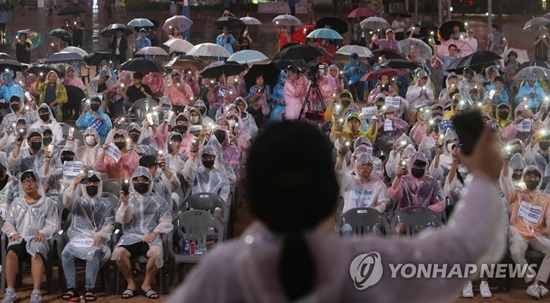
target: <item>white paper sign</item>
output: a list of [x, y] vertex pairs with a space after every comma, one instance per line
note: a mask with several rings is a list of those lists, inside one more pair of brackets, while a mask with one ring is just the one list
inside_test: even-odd
[[393, 121], [390, 119], [386, 119], [384, 122], [384, 131], [392, 131], [394, 130], [393, 125]]
[[194, 125], [190, 127], [190, 133], [199, 133], [201, 130], [202, 132], [203, 126], [201, 125]]
[[373, 147], [368, 146], [366, 150], [366, 152], [369, 156], [373, 156]]
[[401, 98], [397, 96], [395, 97], [386, 97], [385, 100], [385, 104], [386, 108], [390, 106], [395, 107], [393, 108], [398, 109], [400, 106]]
[[63, 166], [63, 176], [66, 177], [74, 177], [76, 176], [82, 171], [83, 163], [82, 161], [66, 161]]
[[121, 156], [121, 152], [115, 144], [111, 143], [110, 143], [108, 147], [105, 151], [105, 155], [109, 157], [110, 157], [117, 162], [120, 160]]
[[377, 109], [377, 107], [375, 106], [371, 107], [363, 107], [362, 110], [362, 118], [365, 119], [371, 119], [375, 117], [376, 117]]
[[0, 217], [5, 218], [6, 210], [5, 208], [0, 208]]
[[88, 248], [92, 246], [93, 244], [93, 239], [91, 238], [84, 238], [82, 239], [74, 239], [70, 241], [70, 243], [73, 247], [80, 248]]
[[530, 132], [532, 127], [532, 120], [528, 119], [524, 119], [524, 120], [517, 124], [516, 123], [516, 128], [518, 131], [519, 132]]
[[542, 214], [542, 207], [537, 205], [534, 205], [528, 202], [522, 201], [520, 204], [517, 214], [518, 216], [523, 218], [532, 223], [538, 223], [540, 218]]

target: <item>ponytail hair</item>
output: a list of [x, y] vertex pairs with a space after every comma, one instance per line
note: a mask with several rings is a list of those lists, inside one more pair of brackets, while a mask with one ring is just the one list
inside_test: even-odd
[[315, 286], [317, 273], [313, 256], [309, 247], [302, 233], [293, 233], [284, 238], [278, 266], [278, 277], [283, 289], [284, 293], [289, 301], [294, 301], [306, 295], [312, 291]]

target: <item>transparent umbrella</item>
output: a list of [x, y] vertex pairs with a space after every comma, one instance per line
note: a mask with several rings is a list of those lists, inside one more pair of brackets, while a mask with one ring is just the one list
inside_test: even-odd
[[287, 14], [283, 15], [278, 15], [271, 21], [277, 25], [290, 26], [298, 26], [302, 24], [300, 20], [294, 16]]
[[550, 69], [538, 66], [531, 66], [520, 70], [514, 77], [514, 80], [550, 80]]

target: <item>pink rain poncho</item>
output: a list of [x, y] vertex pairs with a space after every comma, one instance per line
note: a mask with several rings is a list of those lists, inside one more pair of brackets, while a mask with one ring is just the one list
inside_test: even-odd
[[[532, 119], [525, 119], [518, 123], [519, 122], [514, 121], [505, 128], [502, 136], [505, 140], [520, 139], [524, 144], [528, 144], [530, 139], [532, 135], [540, 129], [544, 127], [543, 123], [539, 121], [541, 120], [533, 121]], [[517, 120], [523, 110], [523, 104], [521, 104], [514, 110], [514, 116]], [[523, 123], [529, 123], [530, 127], [527, 126]], [[525, 120], [529, 120], [532, 122], [530, 123]]]
[[156, 96], [161, 96], [164, 94], [165, 90], [165, 86], [164, 79], [160, 73], [156, 72], [151, 72], [144, 76], [142, 83], [148, 86], [149, 86], [155, 97]]
[[425, 174], [421, 178], [417, 178], [411, 175], [412, 164], [417, 160], [421, 160], [426, 162], [426, 171], [428, 167], [428, 160], [424, 154], [420, 152], [416, 152], [409, 160], [407, 166], [408, 174], [401, 177], [400, 180], [396, 178], [391, 186], [388, 190], [387, 194], [389, 198], [398, 200], [398, 204], [395, 213], [402, 209], [411, 206], [416, 206], [427, 207], [436, 213], [442, 212], [445, 208], [445, 198], [437, 180]]
[[[108, 178], [115, 179], [128, 179], [139, 165], [139, 155], [134, 151], [126, 151], [126, 147], [122, 152], [121, 159], [117, 162], [112, 158], [105, 155], [105, 149], [101, 148], [98, 154], [98, 157], [94, 165], [94, 169], [99, 172], [107, 174]], [[126, 131], [120, 129], [116, 131], [115, 135], [123, 135], [126, 141], [129, 138]]]
[[[173, 83], [172, 79], [169, 79], [168, 83], [169, 83], [163, 95], [171, 100], [172, 105], [181, 106], [187, 106], [191, 104], [194, 96], [194, 94], [191, 88], [185, 81], [181, 80], [180, 83]], [[178, 70], [172, 70], [172, 76], [176, 74], [182, 75]]]
[[66, 86], [68, 85], [77, 87], [84, 91], [86, 91], [86, 88], [84, 84], [77, 74], [73, 66], [68, 66], [66, 70], [67, 73], [67, 75], [70, 70], [75, 71], [75, 74], [73, 74], [73, 77], [65, 77], [64, 80], [63, 84]]
[[[233, 140], [231, 140], [230, 139], [230, 144], [234, 145], [239, 148], [242, 152], [246, 152], [250, 146], [250, 140], [248, 136], [244, 131], [240, 131], [234, 136], [230, 135], [229, 138], [231, 139], [233, 136]], [[229, 123], [225, 117], [221, 117], [217, 120], [216, 125], [216, 127], [225, 130], [229, 132], [230, 128]], [[240, 121], [239, 117], [232, 115], [238, 120], [236, 121]]]
[[190, 68], [186, 68], [184, 71], [185, 73], [182, 78], [183, 82], [187, 83], [192, 90], [194, 96], [199, 96], [200, 94], [200, 87], [199, 82], [200, 82], [199, 78]]
[[115, 100], [119, 100], [124, 98], [124, 93], [123, 93], [129, 86], [133, 85], [133, 79], [132, 81], [133, 73], [133, 72], [124, 70], [119, 73], [118, 79], [112, 86], [108, 88], [108, 91], [116, 91], [116, 95]]
[[307, 78], [302, 74], [294, 70], [289, 70], [287, 73], [287, 80], [284, 86], [284, 98], [286, 106], [285, 113], [286, 111], [286, 120], [295, 120], [299, 119], [300, 112], [309, 87], [309, 82]]
[[391, 123], [391, 130], [387, 127], [390, 123], [386, 124], [386, 118], [383, 116], [386, 114], [392, 113], [396, 113], [396, 109], [392, 106], [388, 106], [382, 116], [376, 121], [377, 135], [377, 140], [381, 145], [381, 149], [387, 152], [389, 151], [397, 139], [408, 131], [408, 123], [401, 119], [397, 117], [397, 113]]
[[[332, 64], [329, 69], [329, 76], [333, 78], [334, 80], [336, 92], [335, 92], [337, 95], [341, 93], [345, 88], [344, 84], [344, 80], [342, 79], [340, 75], [340, 71], [337, 65], [333, 64]], [[331, 70], [335, 70], [336, 74], [337, 75], [333, 77], [330, 72]]]
[[[167, 123], [162, 123], [158, 128], [156, 134], [152, 138], [155, 143], [159, 146], [166, 146], [166, 139], [172, 130], [172, 126]], [[196, 137], [189, 132], [189, 126], [187, 126], [187, 130], [183, 136], [183, 139], [181, 144], [180, 153], [188, 157], [190, 156], [190, 152], [192, 144]], [[189, 121], [188, 114], [184, 113], [180, 113], [175, 119], [173, 124], [177, 126], [177, 121]]]

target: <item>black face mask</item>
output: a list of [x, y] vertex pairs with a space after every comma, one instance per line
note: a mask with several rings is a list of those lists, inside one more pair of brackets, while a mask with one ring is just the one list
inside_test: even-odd
[[342, 105], [344, 109], [348, 107], [350, 105], [351, 101], [347, 100], [343, 101], [342, 100]]
[[521, 180], [522, 176], [521, 174], [512, 174], [512, 178], [514, 181], [518, 181]]
[[203, 165], [207, 168], [209, 169], [213, 167], [214, 165], [215, 160], [209, 160], [205, 161], [202, 161]]
[[116, 145], [118, 149], [122, 151], [126, 146], [126, 143], [124, 142], [115, 142], [115, 146]]
[[381, 108], [385, 105], [381, 104], [377, 104], [376, 106], [378, 110], [383, 109]]
[[539, 181], [537, 180], [530, 180], [528, 181], [524, 181], [526, 185], [527, 189], [532, 190], [533, 190], [539, 185]]
[[20, 107], [21, 106], [17, 103], [13, 104], [11, 104], [10, 107], [12, 110], [13, 111], [19, 111]]
[[134, 189], [140, 194], [146, 194], [149, 189], [149, 184], [145, 183], [134, 183]]
[[204, 116], [206, 112], [206, 109], [204, 108], [199, 108], [199, 113], [200, 111], [201, 116]]
[[43, 138], [43, 142], [44, 146], [49, 145], [52, 143], [53, 139], [54, 138], [51, 137], [47, 138]]
[[424, 176], [425, 169], [413, 168], [411, 169], [411, 173], [414, 177], [418, 178], [422, 178], [420, 177]]
[[60, 157], [62, 164], [63, 164], [68, 161], [73, 161], [74, 159], [70, 157], [62, 157], [61, 159]]
[[507, 119], [509, 115], [509, 112], [498, 112], [498, 115], [499, 119]]
[[90, 106], [91, 110], [97, 112], [99, 110], [100, 106], [99, 104], [91, 104]]
[[188, 127], [186, 126], [180, 126], [178, 130], [176, 131], [183, 135], [187, 132]]
[[540, 143], [539, 141], [539, 146], [541, 149], [546, 151], [547, 150], [550, 148], [550, 142], [546, 141], [541, 141]]
[[129, 134], [130, 139], [134, 142], [137, 143], [139, 139], [140, 135], [141, 134], [131, 133], [133, 134]]
[[42, 142], [32, 142], [30, 145], [31, 148], [36, 151], [40, 150], [42, 146]]
[[50, 115], [48, 114], [40, 114], [39, 118], [40, 116], [40, 119], [44, 122], [48, 122], [46, 121], [50, 120]]
[[86, 186], [86, 191], [89, 196], [92, 197], [96, 196], [98, 192], [98, 186], [89, 185], [91, 186]]

